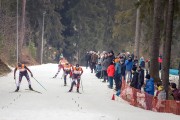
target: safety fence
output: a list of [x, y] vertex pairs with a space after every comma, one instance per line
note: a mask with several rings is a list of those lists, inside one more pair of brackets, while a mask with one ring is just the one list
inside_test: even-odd
[[153, 96], [146, 93], [137, 89], [131, 87], [127, 84], [126, 84], [125, 80], [122, 80], [121, 94], [121, 98], [125, 100], [126, 101], [127, 101], [132, 105], [136, 107], [143, 108], [141, 109], [151, 110], [157, 112], [174, 113], [172, 114], [180, 115], [180, 101], [168, 100], [159, 100]]

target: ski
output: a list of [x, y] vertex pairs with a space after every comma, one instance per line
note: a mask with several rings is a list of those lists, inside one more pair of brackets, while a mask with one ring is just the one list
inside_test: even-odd
[[71, 92], [73, 91], [69, 92], [69, 91], [66, 93], [74, 93], [83, 94], [80, 92]]
[[16, 91], [18, 92], [14, 91], [12, 91], [8, 93], [18, 93], [22, 91]]
[[42, 94], [42, 93], [36, 90], [24, 89], [27, 90], [32, 91], [37, 93]]

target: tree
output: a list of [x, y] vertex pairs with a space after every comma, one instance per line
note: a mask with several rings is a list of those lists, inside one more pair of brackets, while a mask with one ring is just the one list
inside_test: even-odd
[[161, 0], [155, 0], [154, 3], [154, 11], [153, 26], [153, 36], [151, 41], [150, 42], [150, 75], [156, 80], [154, 81], [158, 81], [160, 79], [159, 76], [159, 67], [158, 62], [159, 50], [160, 38], [161, 24], [161, 20], [163, 19], [161, 19], [163, 11], [163, 1]]
[[[162, 69], [163, 74], [162, 79], [164, 88], [165, 88], [166, 93], [168, 93], [169, 77], [170, 60], [171, 56], [171, 48], [172, 38], [173, 28], [173, 24], [174, 8], [174, 1], [176, 0], [169, 0], [168, 5], [167, 19], [166, 30], [166, 37], [164, 43], [165, 41], [165, 45], [164, 48], [165, 46], [164, 50], [166, 51], [163, 51], [164, 55], [163, 56], [163, 61], [162, 66], [163, 64], [163, 71]], [[168, 94], [166, 94], [167, 96], [168, 99]]]
[[[135, 36], [135, 40], [134, 51], [135, 57], [136, 55], [139, 60], [139, 49], [140, 45], [139, 47], [140, 41], [141, 28], [140, 17], [140, 5], [138, 5], [136, 19], [136, 25]], [[139, 0], [138, 1], [139, 3]]]
[[22, 17], [21, 24], [20, 38], [19, 41], [19, 48], [18, 46], [19, 50], [19, 55], [18, 53], [19, 56], [18, 57], [21, 62], [22, 62], [22, 50], [24, 42], [25, 34], [25, 22], [26, 8], [26, 0], [22, 0], [22, 14], [21, 19]]

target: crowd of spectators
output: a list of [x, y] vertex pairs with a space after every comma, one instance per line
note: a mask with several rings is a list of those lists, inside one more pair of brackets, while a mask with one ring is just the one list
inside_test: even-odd
[[[132, 87], [136, 89], [138, 89], [147, 93], [151, 95], [155, 96], [155, 98], [164, 100], [166, 97], [166, 92], [165, 92], [161, 81], [157, 82], [159, 83], [154, 83], [154, 79], [150, 76], [149, 71], [150, 64], [150, 60], [145, 60], [143, 56], [138, 59], [136, 55], [135, 57], [134, 54], [130, 54], [130, 52], [120, 53], [115, 56], [114, 52], [112, 50], [108, 52], [106, 51], [101, 52], [103, 53], [92, 51], [87, 52], [85, 56], [86, 64], [86, 68], [90, 67], [91, 73], [95, 73], [95, 74], [98, 79], [102, 79], [103, 84], [104, 83], [108, 82], [108, 88], [113, 89], [118, 92], [120, 92], [122, 83], [122, 79], [123, 80]], [[174, 100], [176, 100], [180, 101], [180, 90], [176, 88], [176, 84], [175, 83], [171, 83], [169, 88], [171, 89]], [[160, 66], [160, 71], [161, 69], [161, 64]], [[162, 59], [161, 62], [159, 63], [162, 63]]]

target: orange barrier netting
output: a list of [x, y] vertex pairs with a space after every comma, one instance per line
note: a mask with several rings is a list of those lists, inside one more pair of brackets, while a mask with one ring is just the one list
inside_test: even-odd
[[119, 96], [123, 97], [121, 98], [127, 101], [132, 105], [136, 107], [139, 107], [143, 109], [150, 110], [157, 112], [173, 113], [174, 114], [180, 115], [180, 101], [168, 100], [163, 100], [165, 101], [159, 100], [153, 96], [139, 90], [131, 87], [127, 84], [126, 84], [125, 80], [122, 80], [121, 95]]

